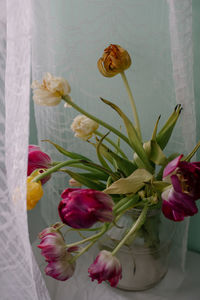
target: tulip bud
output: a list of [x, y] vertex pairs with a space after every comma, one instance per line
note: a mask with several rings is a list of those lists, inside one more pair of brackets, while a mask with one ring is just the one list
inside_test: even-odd
[[74, 228], [88, 228], [98, 221], [103, 222], [110, 222], [113, 220], [113, 216], [112, 209], [114, 205], [111, 197], [102, 192], [90, 189], [73, 189], [69, 188], [64, 190], [61, 196], [62, 200], [59, 205], [58, 209], [60, 217], [62, 222]]
[[112, 77], [124, 71], [130, 67], [131, 63], [131, 59], [128, 52], [120, 46], [118, 45], [111, 44], [110, 46], [105, 49], [103, 54], [101, 58], [98, 60], [97, 65], [100, 72], [103, 76], [108, 77]]
[[102, 250], [96, 258], [92, 265], [88, 268], [89, 275], [94, 282], [95, 278], [100, 284], [102, 281], [109, 281], [111, 286], [113, 287], [117, 286], [117, 285], [119, 281], [122, 277], [122, 268], [120, 263], [118, 259], [114, 256], [113, 256], [111, 252], [104, 250]]
[[[27, 174], [28, 176], [32, 174], [32, 172], [36, 170], [37, 169], [47, 169], [50, 167], [51, 163], [51, 159], [46, 153], [42, 152], [39, 146], [33, 145], [29, 145], [28, 154], [28, 165]], [[47, 176], [41, 180], [42, 185], [43, 184], [47, 182], [50, 178], [50, 176]]]
[[50, 73], [46, 73], [41, 84], [39, 82], [35, 81], [32, 83], [33, 95], [34, 93], [33, 98], [34, 102], [40, 105], [50, 106], [54, 106], [59, 104], [62, 98], [62, 96], [67, 95], [70, 93], [71, 89], [69, 83], [64, 78], [52, 76]]
[[30, 210], [34, 208], [38, 201], [42, 198], [43, 194], [43, 190], [42, 187], [41, 182], [32, 182], [32, 181], [34, 177], [29, 176], [27, 179], [27, 210]]
[[81, 187], [82, 185], [82, 184], [73, 178], [72, 177], [69, 181], [69, 185], [72, 187]]
[[72, 131], [75, 132], [75, 137], [78, 137], [84, 140], [87, 140], [91, 138], [94, 132], [98, 129], [99, 125], [98, 123], [90, 119], [84, 115], [79, 115], [75, 117], [71, 126]]

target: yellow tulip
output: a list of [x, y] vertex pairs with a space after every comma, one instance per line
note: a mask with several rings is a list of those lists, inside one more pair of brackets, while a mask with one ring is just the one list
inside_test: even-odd
[[40, 181], [38, 182], [33, 182], [31, 181], [35, 178], [31, 176], [30, 175], [27, 179], [27, 210], [30, 210], [34, 208], [38, 201], [42, 198], [43, 194], [43, 192], [42, 185]]

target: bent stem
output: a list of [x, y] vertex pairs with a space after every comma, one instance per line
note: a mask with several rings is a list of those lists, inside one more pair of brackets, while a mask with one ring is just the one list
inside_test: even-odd
[[110, 125], [103, 121], [95, 117], [81, 108], [73, 102], [71, 100], [67, 95], [65, 97], [65, 94], [62, 98], [65, 102], [71, 105], [71, 106], [82, 114], [93, 120], [104, 127], [111, 131], [122, 139], [132, 148], [132, 147], [127, 137]]
[[136, 222], [135, 222], [130, 230], [119, 243], [112, 252], [112, 255], [115, 255], [124, 244], [131, 235], [134, 235], [135, 238], [137, 232], [143, 224], [144, 224], [148, 208], [148, 205], [146, 204], [143, 209], [141, 213]]
[[95, 241], [100, 237], [108, 230], [109, 224], [104, 224], [104, 225], [101, 231], [98, 233], [85, 239], [79, 241], [66, 245], [66, 249], [67, 248], [75, 246], [91, 241]]
[[46, 170], [46, 171], [35, 177], [33, 177], [35, 178], [31, 181], [34, 182], [40, 181], [40, 180], [54, 172], [55, 172], [65, 166], [68, 166], [74, 164], [79, 163], [83, 160], [79, 159], [81, 160], [73, 159], [75, 160], [70, 160], [60, 163], [59, 163], [53, 167]]
[[[107, 137], [105, 137], [105, 140], [113, 146], [122, 156], [123, 157], [127, 159], [127, 156], [125, 154], [118, 145], [113, 142], [112, 140]], [[96, 130], [95, 132], [98, 136], [103, 137], [104, 135], [98, 131]]]
[[94, 240], [81, 250], [78, 254], [74, 256], [70, 262], [71, 263], [72, 263], [79, 257], [87, 251], [93, 246], [94, 243], [95, 245], [96, 240]]
[[136, 129], [139, 137], [141, 141], [142, 139], [142, 137], [141, 132], [139, 119], [135, 103], [130, 87], [128, 81], [124, 72], [123, 71], [120, 73], [126, 89], [127, 91], [131, 106], [134, 118], [135, 124]]

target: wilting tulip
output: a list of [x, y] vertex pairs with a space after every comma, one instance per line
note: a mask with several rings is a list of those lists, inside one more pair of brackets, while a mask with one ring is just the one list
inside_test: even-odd
[[112, 209], [114, 204], [111, 197], [102, 192], [90, 189], [73, 189], [69, 188], [65, 190], [61, 195], [62, 199], [59, 205], [58, 209], [60, 217], [62, 222], [74, 228], [88, 228], [98, 221], [103, 222], [110, 222], [113, 220], [113, 216]]
[[67, 95], [70, 93], [71, 89], [69, 84], [68, 81], [63, 78], [59, 77], [55, 77], [50, 74], [51, 73], [46, 73], [41, 84], [35, 80], [32, 84], [33, 94], [33, 99], [37, 104], [41, 105], [50, 106], [54, 106], [59, 104], [62, 98], [62, 96]]
[[51, 232], [42, 237], [40, 244], [38, 246], [42, 251], [41, 250], [41, 254], [45, 257], [46, 261], [55, 261], [63, 258], [66, 254], [66, 246], [63, 238], [61, 234], [57, 232]]
[[163, 180], [167, 181], [172, 183], [172, 187], [163, 192], [162, 195], [163, 202], [162, 205], [162, 210], [165, 216], [170, 219], [176, 221], [181, 221], [187, 216], [192, 216], [198, 212], [198, 210], [195, 201], [200, 198], [200, 191], [199, 187], [200, 177], [200, 163], [198, 162], [192, 163], [180, 160], [184, 155], [180, 155], [168, 164], [164, 170], [163, 175]]
[[99, 125], [98, 123], [90, 119], [84, 115], [79, 115], [75, 117], [71, 126], [72, 131], [75, 132], [75, 137], [78, 137], [84, 140], [87, 140], [91, 138], [94, 132], [98, 129]]
[[[28, 176], [32, 174], [31, 173], [37, 169], [47, 169], [50, 167], [51, 163], [51, 159], [46, 153], [42, 152], [39, 146], [33, 145], [29, 145], [28, 154], [28, 165], [27, 174]], [[50, 178], [50, 176], [47, 176], [41, 180], [42, 185], [43, 184], [47, 182]]]
[[64, 281], [70, 278], [73, 274], [75, 270], [75, 262], [71, 262], [71, 261], [73, 257], [68, 251], [65, 256], [63, 258], [56, 261], [50, 261], [46, 267], [45, 270], [46, 275], [53, 277], [55, 279], [62, 281]]
[[110, 46], [105, 49], [103, 54], [102, 57], [98, 60], [97, 65], [99, 70], [103, 76], [108, 77], [112, 77], [124, 71], [130, 67], [131, 63], [131, 59], [128, 52], [120, 46], [118, 45], [111, 44]]
[[113, 287], [117, 286], [117, 285], [119, 281], [122, 277], [122, 268], [120, 263], [119, 260], [108, 251], [104, 250], [102, 250], [96, 258], [92, 265], [88, 268], [89, 275], [94, 282], [95, 278], [100, 284], [102, 281], [109, 281], [111, 286]]
[[43, 194], [43, 192], [42, 185], [40, 181], [38, 182], [33, 182], [31, 181], [35, 178], [30, 176], [28, 177], [27, 178], [27, 210], [30, 210], [34, 208], [38, 201], [42, 198]]

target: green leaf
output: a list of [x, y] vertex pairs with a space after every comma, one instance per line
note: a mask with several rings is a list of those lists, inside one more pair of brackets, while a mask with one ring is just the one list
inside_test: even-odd
[[114, 181], [119, 179], [119, 175], [115, 172], [115, 173], [97, 164], [90, 161], [85, 160], [81, 160], [80, 162], [85, 165], [87, 166], [87, 165], [91, 167], [96, 168], [96, 169], [105, 173], [109, 175], [113, 178]]
[[182, 110], [182, 108], [181, 104], [180, 104], [175, 107], [174, 111], [165, 124], [158, 134], [157, 133], [156, 140], [161, 149], [163, 150], [167, 144], [170, 138], [176, 123], [180, 114]]
[[[167, 160], [167, 159], [157, 142], [155, 140], [151, 140], [149, 141], [144, 143], [143, 146], [146, 153], [148, 157], [151, 162], [157, 165], [162, 165], [166, 164]], [[134, 161], [140, 169], [142, 167], [142, 163], [140, 158], [136, 155], [134, 153]]]
[[82, 159], [86, 160], [91, 161], [90, 159], [84, 156], [74, 152], [70, 152], [66, 150], [62, 147], [55, 143], [50, 140], [42, 140], [43, 142], [47, 142], [53, 145], [58, 151], [64, 155], [73, 159]]
[[167, 159], [157, 142], [153, 140], [151, 140], [150, 143], [150, 150], [149, 159], [154, 163], [158, 165], [165, 165], [167, 161]]
[[149, 182], [153, 177], [153, 175], [146, 170], [144, 169], [136, 169], [129, 177], [125, 178], [122, 178], [116, 181], [105, 190], [104, 191], [105, 193], [110, 194], [126, 194], [133, 193], [133, 194], [140, 190], [145, 184], [145, 182]]
[[96, 182], [98, 181], [94, 178], [94, 180], [91, 180], [89, 179], [85, 176], [79, 173], [80, 174], [71, 171], [67, 169], [65, 169], [64, 172], [65, 172], [71, 176], [71, 177], [87, 187], [92, 189], [101, 190], [105, 189], [106, 185], [100, 182]]
[[129, 141], [132, 147], [137, 154], [140, 158], [143, 164], [143, 167], [148, 169], [151, 172], [153, 172], [153, 169], [144, 150], [141, 142], [136, 131], [136, 130], [133, 125], [129, 119], [121, 110], [118, 106], [111, 102], [102, 98], [100, 98], [103, 102], [113, 108], [120, 116], [123, 120], [126, 128], [129, 139]]
[[110, 162], [113, 164], [113, 161], [117, 167], [118, 170], [123, 172], [122, 173], [126, 176], [128, 176], [131, 174], [137, 169], [137, 165], [136, 165], [132, 162], [127, 159], [121, 157], [116, 153], [111, 150], [106, 146], [103, 144], [101, 144], [101, 152], [104, 157]]
[[155, 187], [156, 191], [162, 192], [172, 184], [162, 181], [153, 181], [152, 184], [153, 187]]
[[195, 154], [199, 148], [200, 146], [200, 141], [199, 141], [192, 151], [182, 160], [187, 161], [189, 162], [191, 159]]
[[103, 140], [108, 134], [108, 133], [105, 135], [99, 140], [97, 145], [96, 148], [98, 158], [103, 167], [105, 167], [107, 169], [112, 171], [107, 163], [104, 159], [102, 153], [103, 155], [102, 150], [102, 144]]

